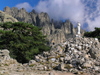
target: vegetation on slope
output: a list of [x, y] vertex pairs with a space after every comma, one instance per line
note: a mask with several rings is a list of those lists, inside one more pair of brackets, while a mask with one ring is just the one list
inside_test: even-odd
[[34, 58], [34, 54], [35, 55], [44, 51], [48, 51], [50, 49], [49, 45], [48, 47], [46, 43], [48, 42], [45, 40], [45, 36], [43, 36], [43, 35], [40, 28], [37, 27], [32, 25], [33, 24], [31, 24], [20, 22], [13, 23], [9, 22], [5, 22], [7, 23], [0, 24], [1, 27], [5, 29], [1, 30], [0, 31], [0, 48], [2, 49], [6, 49], [10, 50], [10, 53], [11, 57], [15, 58], [15, 60], [16, 58], [18, 62], [25, 63]]
[[85, 36], [88, 37], [98, 38], [100, 41], [100, 28], [98, 28], [96, 27], [94, 31], [87, 32], [83, 35]]

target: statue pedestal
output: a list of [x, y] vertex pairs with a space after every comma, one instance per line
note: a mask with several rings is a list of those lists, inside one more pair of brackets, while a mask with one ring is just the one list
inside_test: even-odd
[[76, 33], [76, 37], [82, 38], [81, 37], [81, 35], [77, 34]]

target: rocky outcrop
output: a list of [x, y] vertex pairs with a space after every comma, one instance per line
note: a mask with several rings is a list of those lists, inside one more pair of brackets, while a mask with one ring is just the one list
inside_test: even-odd
[[46, 13], [40, 12], [42, 13], [38, 14], [38, 16], [36, 18], [37, 22], [37, 26], [42, 27], [46, 24], [48, 24], [49, 26], [50, 20], [48, 14]]
[[3, 10], [5, 12], [10, 15], [11, 15], [11, 12], [10, 7], [6, 6]]
[[[93, 38], [89, 38], [75, 37], [76, 38], [71, 38], [66, 41], [63, 43], [61, 43], [52, 47], [50, 51], [51, 52], [43, 52], [43, 53], [36, 56], [35, 55], [35, 60], [33, 61], [32, 59], [34, 66], [35, 64], [36, 65], [37, 64], [33, 62], [36, 61], [36, 62], [41, 64], [42, 68], [41, 66], [41, 69], [39, 64], [38, 68], [39, 67], [38, 69], [37, 67], [37, 69], [42, 70], [43, 70], [43, 66], [45, 69], [46, 70], [52, 70], [52, 69], [70, 72], [77, 74], [89, 73], [93, 75], [96, 75], [100, 73], [100, 51], [99, 53], [100, 47], [99, 49], [100, 45], [100, 44], [98, 40]], [[36, 68], [36, 66], [35, 66], [35, 70]]]
[[[30, 23], [32, 23], [37, 26], [42, 27], [42, 31], [44, 35], [46, 35], [48, 40], [49, 40], [50, 45], [53, 45], [55, 43], [56, 44], [61, 43], [67, 39], [72, 37], [76, 37], [75, 36], [77, 32], [77, 30], [69, 20], [64, 21], [66, 22], [58, 21], [53, 21], [53, 18], [50, 22], [50, 19], [47, 13], [45, 13], [41, 12], [40, 14], [38, 13], [34, 10], [33, 10], [29, 13], [23, 8], [22, 7], [19, 11], [18, 8], [14, 7], [13, 7], [10, 9], [9, 7], [5, 7], [4, 9], [4, 13], [5, 12], [10, 15], [17, 19], [19, 21]], [[81, 34], [85, 33], [83, 32], [85, 31], [81, 30]]]
[[33, 23], [32, 20], [31, 15], [23, 8], [22, 7], [19, 11], [18, 8], [14, 7], [11, 8], [11, 9], [7, 6], [6, 6], [3, 11], [15, 18], [19, 21], [29, 23]]
[[9, 15], [4, 12], [0, 11], [0, 22], [4, 22], [2, 23], [6, 22], [10, 22], [8, 21], [13, 22], [18, 22], [18, 20]]
[[33, 9], [29, 14], [30, 15], [32, 19], [32, 22], [35, 26], [37, 23], [37, 19], [36, 21], [37, 16], [37, 12]]
[[65, 35], [62, 30], [58, 29], [57, 29], [54, 31], [56, 32], [51, 35], [47, 36], [48, 40], [50, 40], [50, 44], [53, 45], [60, 43], [63, 43], [66, 39]]
[[75, 34], [75, 29], [72, 24], [69, 20], [66, 20], [64, 24], [62, 25], [61, 30], [63, 30], [63, 32], [65, 32], [67, 34]]

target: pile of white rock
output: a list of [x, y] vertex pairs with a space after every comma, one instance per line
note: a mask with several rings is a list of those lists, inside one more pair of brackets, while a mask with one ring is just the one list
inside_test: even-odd
[[38, 54], [40, 55], [35, 56], [35, 60], [32, 60], [28, 63], [32, 62], [31, 63], [30, 65], [34, 64], [35, 67], [33, 68], [36, 70], [51, 70], [53, 69], [58, 70], [62, 70], [74, 73], [78, 73], [78, 74], [86, 72], [84, 73], [90, 73], [94, 74], [96, 73], [100, 73], [100, 44], [97, 38], [87, 38], [77, 37], [75, 38], [71, 38], [69, 39], [64, 43], [53, 46], [51, 50], [48, 52], [43, 52], [43, 54]]

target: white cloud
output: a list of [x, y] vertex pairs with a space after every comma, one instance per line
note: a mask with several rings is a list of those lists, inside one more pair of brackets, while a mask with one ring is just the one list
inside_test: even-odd
[[34, 8], [27, 2], [22, 3], [18, 4], [14, 7], [17, 7], [19, 9], [24, 8], [28, 11], [30, 11]]
[[81, 1], [82, 0], [41, 0], [35, 8], [38, 12], [47, 12], [49, 14], [50, 18], [53, 18], [57, 20], [62, 19], [70, 19], [71, 21], [78, 22], [78, 21], [82, 23], [83, 23], [84, 19], [84, 6]]
[[89, 31], [93, 31], [95, 27], [100, 27], [100, 0], [97, 0], [96, 3], [94, 0], [93, 0], [91, 4], [93, 4], [95, 2], [95, 3], [95, 9], [88, 8], [89, 10], [88, 9], [86, 16], [87, 14], [86, 21], [84, 21], [88, 23], [88, 29]]
[[86, 20], [88, 24], [88, 30], [93, 31], [95, 27], [100, 27], [100, 16], [99, 16], [94, 19], [96, 20], [91, 21], [93, 20], [88, 19]]

